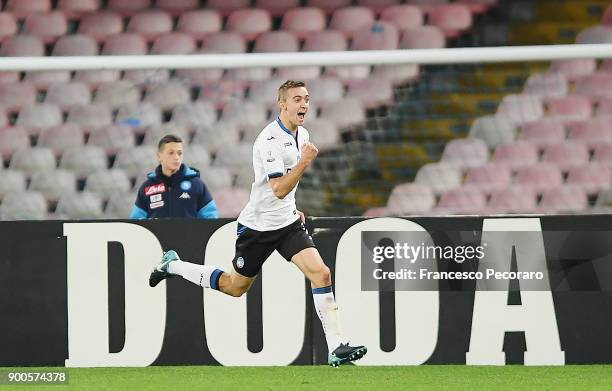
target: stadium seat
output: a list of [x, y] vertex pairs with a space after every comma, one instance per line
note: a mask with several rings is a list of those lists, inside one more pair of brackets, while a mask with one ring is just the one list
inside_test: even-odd
[[[4, 108], [0, 106], [0, 129], [3, 128], [9, 124], [8, 116], [6, 111]], [[1, 162], [1, 158], [0, 160]]]
[[544, 113], [543, 105], [541, 100], [538, 96], [530, 95], [525, 95], [511, 94], [505, 96], [500, 103], [497, 110], [497, 115], [500, 115], [517, 124], [522, 124], [528, 122], [537, 120], [543, 117]]
[[232, 11], [248, 8], [251, 4], [251, 0], [208, 0], [206, 4], [208, 8], [213, 9], [219, 12], [224, 16], [228, 16]]
[[172, 32], [170, 33], [162, 34], [157, 37], [154, 42], [151, 50], [151, 54], [156, 54], [160, 55], [169, 54], [190, 54], [196, 51], [197, 45], [194, 39], [191, 35], [179, 32]]
[[110, 195], [108, 202], [104, 211], [105, 218], [114, 219], [125, 219], [129, 217], [131, 212], [133, 208], [136, 197], [135, 193], [130, 191], [131, 192], [119, 193], [115, 193]]
[[569, 138], [577, 141], [584, 142], [592, 148], [599, 144], [603, 143], [612, 142], [612, 124], [604, 117], [597, 117], [593, 119], [584, 121], [575, 121], [568, 124], [569, 130]]
[[178, 20], [177, 31], [188, 34], [197, 40], [201, 40], [213, 33], [216, 33], [222, 30], [222, 20], [220, 14], [214, 10], [204, 9], [199, 9], [195, 10], [191, 10], [181, 14]]
[[171, 110], [178, 105], [185, 104], [190, 102], [190, 92], [185, 84], [178, 81], [170, 81], [166, 83], [151, 84], [147, 86], [145, 93], [144, 101], [149, 102], [163, 110]]
[[0, 12], [0, 41], [8, 37], [13, 36], [18, 33], [18, 28], [17, 23], [13, 14], [9, 12]]
[[540, 96], [544, 98], [552, 98], [565, 97], [568, 93], [568, 83], [564, 75], [560, 73], [541, 73], [530, 76], [527, 80], [524, 91], [527, 94]]
[[355, 33], [361, 29], [371, 27], [374, 23], [375, 18], [373, 11], [366, 7], [354, 6], [350, 6], [348, 7], [340, 8], [334, 11], [329, 26], [330, 29], [339, 31], [344, 34], [348, 38], [352, 38]]
[[215, 191], [215, 190], [232, 186], [233, 176], [227, 168], [223, 167], [216, 167], [212, 166], [201, 170], [200, 173], [201, 177], [209, 190], [210, 191]]
[[127, 27], [127, 31], [139, 34], [149, 41], [155, 40], [158, 36], [171, 32], [173, 28], [173, 22], [171, 16], [167, 13], [160, 10], [153, 9], [140, 12], [131, 17]]
[[203, 48], [212, 53], [242, 53], [246, 52], [246, 43], [243, 37], [239, 33], [235, 32], [222, 31], [218, 33], [214, 33], [207, 36], [203, 43]]
[[299, 52], [299, 44], [297, 39], [291, 32], [279, 30], [280, 31], [271, 31], [260, 34], [255, 41], [254, 52], [268, 53], [279, 52]]
[[81, 220], [82, 219], [98, 219], [103, 217], [102, 204], [101, 198], [96, 194], [83, 191], [85, 192], [79, 192], [64, 194], [57, 203], [56, 214], [64, 215], [69, 219]]
[[566, 171], [575, 166], [585, 164], [589, 159], [589, 152], [587, 147], [584, 143], [569, 140], [550, 144], [545, 147], [542, 159], [543, 162], [553, 163], [562, 170]]
[[487, 193], [504, 189], [510, 185], [512, 181], [512, 171], [506, 166], [493, 163], [487, 163], [487, 164], [469, 169], [466, 176], [465, 184], [469, 186], [479, 188], [482, 192]]
[[252, 41], [261, 33], [271, 30], [272, 24], [270, 14], [264, 9], [246, 8], [235, 10], [229, 15], [226, 26], [226, 30], [239, 33], [248, 41]]
[[362, 124], [365, 120], [365, 111], [363, 105], [359, 100], [352, 98], [345, 98], [321, 107], [321, 117], [328, 119], [334, 123], [338, 129], [342, 129]]
[[341, 32], [333, 30], [322, 30], [324, 31], [315, 32], [307, 36], [304, 43], [303, 51], [344, 51], [348, 49], [348, 43], [346, 37]]
[[56, 156], [61, 156], [66, 149], [79, 147], [84, 145], [85, 138], [82, 130], [78, 125], [71, 123], [66, 123], [43, 130], [38, 139], [37, 146], [41, 146], [50, 148]]
[[110, 107], [97, 103], [88, 105], [76, 106], [69, 110], [67, 122], [71, 122], [79, 125], [87, 132], [92, 131], [111, 124], [112, 122], [112, 113]]
[[108, 9], [119, 13], [124, 16], [131, 16], [139, 12], [143, 11], [147, 9], [151, 6], [151, 0], [132, 0], [128, 1], [122, 0], [109, 0], [107, 6]]
[[0, 56], [7, 57], [30, 57], [45, 56], [45, 49], [43, 41], [38, 37], [31, 35], [16, 35], [5, 38], [0, 49]]
[[0, 84], [13, 83], [18, 83], [21, 77], [19, 72], [13, 71], [4, 71], [0, 72]]
[[252, 185], [254, 181], [254, 173], [253, 168], [247, 165], [237, 168], [232, 169], [231, 173], [235, 175], [234, 187], [250, 191]]
[[383, 9], [380, 16], [380, 20], [392, 23], [396, 26], [397, 29], [401, 31], [414, 29], [420, 27], [424, 24], [424, 16], [422, 10], [416, 6], [405, 4], [399, 5], [392, 5]]
[[403, 1], [399, 0], [357, 0], [358, 5], [367, 7], [373, 10], [376, 14], [380, 14], [383, 10], [390, 7], [399, 5]]
[[468, 7], [472, 13], [476, 14], [480, 14], [484, 13], [488, 10], [498, 5], [499, 0], [455, 0], [455, 3], [462, 4]]
[[401, 36], [399, 47], [401, 49], [415, 49], [438, 48], [442, 48], [446, 47], [446, 39], [442, 30], [435, 26], [423, 26], [410, 29], [404, 30]]
[[605, 25], [598, 25], [596, 26], [590, 27], [580, 31], [576, 38], [576, 44], [601, 44], [612, 43], [612, 27]]
[[107, 201], [112, 194], [126, 192], [130, 191], [131, 187], [130, 180], [125, 172], [120, 169], [113, 169], [109, 170], [103, 169], [92, 173], [87, 176], [85, 183], [84, 191], [97, 194], [103, 201]]
[[205, 169], [211, 165], [212, 160], [210, 155], [208, 151], [205, 146], [196, 144], [191, 144], [186, 146], [185, 147], [184, 164], [197, 169], [201, 171], [201, 170]]
[[[278, 88], [286, 79], [274, 78], [274, 79], [258, 81], [252, 84], [249, 90], [249, 100], [276, 112], [278, 108]], [[306, 86], [311, 96], [314, 96], [310, 88], [310, 82]]]
[[219, 148], [223, 145], [229, 145], [238, 144], [240, 137], [240, 133], [236, 124], [231, 122], [218, 122], [209, 126], [203, 126], [196, 128], [192, 142], [193, 145], [202, 145], [209, 151], [212, 153], [216, 153]]
[[572, 82], [586, 75], [593, 73], [597, 67], [596, 59], [570, 59], [566, 60], [560, 60], [552, 61], [550, 69], [551, 72], [557, 72], [563, 74], [567, 79], [567, 80]]
[[135, 182], [139, 182], [144, 180], [147, 173], [152, 172], [157, 166], [159, 164], [156, 157], [157, 147], [147, 146], [138, 146], [131, 148], [124, 148], [118, 153], [112, 168], [125, 170], [129, 177], [138, 179]]
[[326, 24], [325, 14], [320, 8], [312, 7], [298, 7], [287, 11], [283, 16], [281, 29], [291, 32], [299, 39], [304, 39], [313, 33], [325, 30]]
[[477, 167], [487, 163], [489, 156], [489, 151], [486, 143], [482, 140], [475, 138], [465, 138], [463, 139], [455, 139], [448, 142], [445, 147], [441, 158], [441, 162], [461, 169], [465, 169]]
[[454, 214], [478, 214], [485, 209], [486, 203], [486, 197], [478, 188], [472, 187], [459, 187], [445, 190], [441, 196], [437, 208], [443, 210], [447, 213]]
[[83, 82], [89, 85], [91, 89], [99, 87], [102, 84], [116, 81], [120, 79], [121, 72], [118, 70], [95, 70], [91, 71], [77, 71], [73, 77], [73, 81], [78, 81]]
[[417, 173], [415, 179], [415, 183], [429, 186], [437, 194], [452, 188], [460, 186], [462, 177], [461, 172], [459, 168], [441, 163], [427, 163], [420, 168]]
[[142, 145], [149, 145], [157, 147], [160, 139], [168, 134], [173, 134], [179, 137], [186, 143], [189, 141], [189, 129], [185, 126], [169, 122], [160, 124], [147, 127], [145, 132], [143, 141]]
[[236, 100], [242, 100], [244, 95], [245, 87], [245, 83], [243, 82], [227, 80], [222, 80], [217, 82], [213, 81], [203, 82], [200, 83], [201, 90], [198, 100], [211, 102], [219, 109], [223, 108], [228, 102]]
[[156, 7], [164, 11], [169, 13], [174, 16], [179, 16], [186, 12], [191, 11], [199, 7], [199, 0], [156, 0]]
[[51, 12], [49, 13], [33, 13], [28, 15], [25, 20], [22, 31], [26, 34], [30, 34], [39, 37], [43, 42], [48, 43], [54, 42], [57, 38], [66, 34], [68, 30], [67, 21], [65, 15], [61, 12]]
[[120, 125], [110, 125], [96, 130], [91, 133], [88, 139], [88, 145], [104, 148], [107, 155], [116, 155], [121, 149], [135, 147], [135, 135], [129, 127]]
[[472, 27], [472, 14], [467, 6], [460, 4], [443, 4], [431, 8], [428, 17], [428, 23], [441, 29], [446, 37], [455, 38], [465, 31]]
[[611, 184], [610, 171], [607, 165], [600, 163], [593, 162], [570, 168], [568, 172], [567, 183], [569, 185], [575, 185], [581, 187], [587, 194], [592, 195], [596, 194], [601, 191], [609, 188]]
[[271, 15], [276, 17], [285, 15], [288, 11], [295, 8], [300, 6], [300, 0], [285, 0], [281, 1], [275, 0], [255, 0], [255, 7], [267, 10]]
[[328, 14], [332, 14], [336, 10], [340, 8], [349, 6], [353, 2], [350, 0], [309, 0], [308, 3], [309, 6], [319, 8]]
[[85, 105], [89, 104], [91, 101], [91, 96], [89, 88], [86, 84], [79, 82], [71, 82], [69, 83], [62, 83], [50, 85], [45, 98], [45, 103], [54, 104], [58, 106], [63, 110], [68, 110], [74, 106]]
[[254, 68], [239, 68], [229, 69], [225, 74], [223, 79], [236, 83], [240, 83], [244, 86], [250, 85], [253, 82], [262, 80], [266, 80], [271, 78], [272, 72], [272, 68], [262, 67], [258, 67]]
[[265, 127], [271, 122], [275, 120], [279, 113], [275, 113], [272, 117], [264, 121], [256, 123], [250, 123], [243, 126], [239, 128], [242, 132], [241, 142], [249, 143], [253, 143], [264, 127]]
[[515, 185], [504, 189], [492, 192], [488, 205], [489, 208], [492, 213], [533, 213], [537, 210], [536, 201], [536, 195], [533, 190]]
[[101, 54], [104, 55], [145, 55], [148, 51], [147, 44], [144, 37], [142, 35], [134, 33], [123, 33], [110, 36], [106, 38], [103, 47]]
[[25, 73], [24, 81], [31, 83], [39, 90], [46, 90], [50, 86], [54, 84], [61, 83], [67, 83], [71, 80], [71, 75], [70, 71], [64, 70], [58, 70], [56, 71], [30, 71]]
[[76, 34], [72, 35], [68, 35], [60, 37], [55, 44], [52, 53], [53, 56], [94, 56], [98, 55], [98, 46], [96, 42], [92, 37], [82, 34]]
[[112, 109], [117, 109], [124, 105], [135, 104], [139, 102], [141, 97], [141, 92], [138, 87], [129, 81], [125, 80], [114, 81], [116, 82], [103, 83], [97, 88], [93, 102], [97, 104], [107, 105]]
[[517, 184], [530, 188], [539, 193], [560, 186], [563, 182], [563, 178], [561, 172], [557, 166], [551, 163], [545, 162], [533, 164], [535, 165], [522, 167], [517, 170], [516, 179]]
[[23, 172], [25, 175], [30, 176], [37, 172], [40, 172], [52, 170], [56, 168], [56, 161], [53, 153], [51, 149], [42, 147], [38, 147], [34, 148], [25, 148], [17, 150], [12, 155], [9, 166], [10, 169], [17, 170]]
[[283, 67], [277, 68], [273, 76], [274, 78], [282, 80], [307, 80], [316, 79], [321, 76], [321, 68], [317, 66], [305, 66], [303, 67]]
[[561, 142], [565, 139], [565, 130], [563, 122], [561, 119], [554, 117], [553, 118], [545, 117], [545, 118], [531, 122], [526, 123], [521, 126], [521, 132], [519, 136], [519, 139], [531, 142], [540, 148], [546, 147], [548, 145]]
[[204, 101], [198, 101], [194, 102], [191, 102], [179, 105], [174, 108], [172, 114], [172, 122], [192, 128], [200, 126], [209, 126], [213, 125], [217, 118], [217, 113], [212, 103]]
[[481, 139], [486, 143], [488, 147], [493, 148], [501, 144], [509, 143], [515, 139], [517, 131], [516, 125], [505, 117], [493, 115], [488, 115], [477, 118], [470, 127], [469, 137]]
[[0, 169], [0, 201], [6, 194], [10, 193], [21, 192], [26, 190], [26, 178], [22, 172], [14, 170], [6, 170]]
[[113, 35], [119, 34], [123, 32], [123, 21], [120, 15], [114, 12], [108, 11], [98, 12], [84, 15], [79, 24], [78, 32], [84, 35], [91, 37], [99, 42], [103, 42], [107, 38]]
[[217, 152], [213, 165], [217, 167], [226, 167], [230, 169], [238, 169], [242, 167], [248, 167], [252, 165], [253, 153], [253, 147], [252, 143], [243, 142], [233, 145], [222, 145]]
[[434, 194], [431, 188], [425, 184], [411, 183], [405, 183], [395, 186], [393, 189], [386, 204], [387, 214], [402, 215], [422, 214], [430, 211], [434, 206], [436, 202]]
[[511, 143], [501, 144], [496, 147], [494, 152], [493, 161], [498, 164], [506, 166], [513, 170], [519, 169], [519, 168], [535, 164], [538, 160], [538, 154], [536, 146], [528, 141], [520, 140]]
[[576, 80], [574, 90], [574, 94], [581, 95], [597, 99], [612, 97], [612, 73], [608, 72], [596, 72]]
[[363, 102], [364, 106], [367, 108], [375, 108], [381, 106], [390, 106], [393, 102], [394, 96], [394, 92], [390, 81], [383, 79], [368, 78], [368, 79], [357, 80], [349, 81], [346, 96], [356, 98]]
[[29, 106], [23, 107], [19, 113], [16, 121], [16, 125], [24, 128], [34, 134], [40, 133], [42, 130], [59, 125], [63, 122], [63, 114], [59, 107], [55, 105], [47, 103], [38, 103]]
[[44, 220], [47, 216], [47, 205], [43, 195], [37, 192], [31, 191], [22, 191], [7, 194], [3, 199], [3, 201], [0, 207], [0, 220]]
[[345, 66], [331, 66], [325, 67], [325, 70], [323, 76], [328, 77], [333, 77], [341, 79], [345, 83], [347, 83], [358, 80], [364, 80], [369, 78], [371, 70], [369, 65], [347, 65]]
[[57, 9], [67, 16], [66, 17], [70, 19], [74, 18], [78, 18], [84, 15], [87, 15], [98, 11], [100, 7], [100, 0], [59, 0], [57, 5]]
[[149, 102], [143, 102], [139, 103], [136, 103], [124, 105], [119, 108], [116, 119], [116, 123], [129, 126], [138, 131], [140, 131], [149, 126], [158, 125], [162, 123], [162, 115], [160, 109], [151, 103]]
[[395, 88], [396, 87], [411, 82], [413, 82], [417, 80], [419, 76], [419, 66], [416, 64], [398, 64], [396, 65], [378, 65], [374, 66], [371, 75], [374, 78], [383, 78], [389, 80]]
[[310, 141], [314, 143], [320, 151], [336, 148], [341, 146], [341, 135], [339, 130], [331, 120], [321, 118], [312, 119], [308, 117], [305, 124], [305, 128], [314, 130], [310, 134]]
[[399, 34], [397, 29], [393, 24], [386, 22], [376, 22], [370, 26], [365, 27], [355, 31], [350, 49], [357, 50], [393, 50], [398, 48], [399, 40]]
[[47, 201], [56, 203], [63, 194], [75, 192], [77, 191], [77, 180], [75, 174], [71, 171], [60, 169], [43, 172], [38, 172], [33, 174], [28, 190], [36, 191], [42, 194]]
[[583, 189], [573, 186], [560, 186], [560, 187], [547, 190], [543, 192], [538, 211], [545, 213], [556, 213], [579, 212], [587, 209], [588, 205], [587, 195]]
[[447, 4], [451, 1], [449, 0], [405, 0], [406, 4], [411, 4], [419, 7], [423, 12], [428, 13], [432, 11], [432, 9], [438, 6]]
[[379, 217], [390, 216], [394, 215], [393, 211], [390, 211], [388, 208], [384, 207], [373, 207], [375, 208], [370, 208], [365, 211], [362, 215], [362, 216], [367, 217]]
[[548, 109], [548, 115], [559, 118], [565, 121], [573, 121], [588, 120], [593, 115], [593, 109], [591, 100], [587, 97], [574, 95], [569, 96], [549, 99], [547, 103]]
[[23, 82], [21, 83], [4, 83], [0, 84], [0, 105], [5, 108], [9, 112], [14, 112], [26, 107], [33, 105], [36, 101], [36, 91], [34, 87], [31, 83]]
[[106, 154], [102, 148], [89, 145], [85, 146], [73, 147], [65, 150], [61, 157], [59, 167], [65, 169], [73, 171], [78, 179], [84, 179], [90, 174], [99, 170], [107, 169], [107, 158]]
[[51, 5], [51, 0], [8, 0], [6, 6], [6, 10], [11, 12], [18, 18], [24, 18], [31, 14], [36, 13], [45, 13], [51, 11], [52, 3]]
[[215, 190], [212, 195], [216, 202], [219, 212], [220, 217], [229, 218], [236, 218], [249, 201], [249, 192], [246, 190], [238, 188], [220, 188]]
[[594, 162], [601, 163], [606, 165], [610, 168], [612, 168], [612, 143], [601, 143], [596, 145], [594, 149], [593, 160]]
[[221, 120], [227, 122], [232, 122], [236, 123], [238, 127], [248, 126], [251, 123], [261, 123], [266, 121], [267, 117], [267, 109], [263, 106], [251, 101], [231, 101], [222, 109]]
[[341, 100], [343, 96], [343, 89], [342, 84], [337, 78], [321, 78], [308, 81], [307, 84], [309, 95], [316, 99], [319, 105], [325, 106]]
[[15, 151], [28, 148], [30, 147], [30, 140], [28, 132], [24, 129], [20, 127], [8, 127], [0, 129], [0, 157], [10, 160]]

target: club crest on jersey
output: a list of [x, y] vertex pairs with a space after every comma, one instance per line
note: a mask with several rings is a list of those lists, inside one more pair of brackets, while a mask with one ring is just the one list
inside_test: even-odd
[[145, 187], [144, 191], [146, 196], [150, 196], [151, 195], [165, 192], [166, 190], [164, 183], [159, 184]]
[[238, 257], [236, 261], [236, 264], [237, 268], [242, 268], [244, 265], [244, 258], [242, 257]]
[[192, 183], [190, 182], [191, 181], [185, 180], [181, 182], [180, 185], [181, 190], [186, 191], [190, 190], [192, 186]]

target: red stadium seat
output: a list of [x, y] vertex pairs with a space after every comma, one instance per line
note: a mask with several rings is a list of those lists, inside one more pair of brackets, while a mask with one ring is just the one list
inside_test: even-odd
[[354, 34], [356, 32], [364, 28], [367, 28], [372, 26], [375, 20], [373, 11], [366, 7], [352, 6], [338, 9], [333, 13], [330, 23], [329, 28], [335, 30], [342, 32], [347, 38], [351, 38]]
[[487, 146], [483, 140], [472, 138], [464, 138], [462, 139], [455, 139], [448, 142], [445, 147], [441, 158], [441, 162], [450, 165], [463, 169], [478, 167], [486, 164], [489, 158], [489, 151]]
[[444, 33], [446, 37], [454, 38], [472, 27], [472, 14], [467, 6], [460, 4], [449, 4], [447, 5], [440, 5], [432, 8], [429, 14], [429, 24], [439, 27]]
[[107, 37], [102, 50], [102, 55], [146, 55], [148, 51], [147, 43], [142, 35], [134, 33], [124, 33]]
[[80, 15], [89, 14], [95, 12], [100, 8], [100, 0], [59, 0], [57, 7], [57, 9], [63, 13], [69, 18], [76, 18], [82, 16]]
[[0, 130], [0, 155], [5, 159], [10, 159], [17, 150], [28, 148], [30, 147], [30, 139], [29, 134], [24, 128], [13, 126], [15, 127], [5, 127]]
[[0, 12], [0, 40], [4, 39], [5, 37], [9, 37], [14, 35], [18, 33], [18, 28], [17, 23], [13, 14], [9, 12]]
[[471, 12], [477, 14], [481, 14], [485, 12], [491, 8], [497, 6], [500, 0], [455, 0], [455, 3], [461, 4], [467, 6]]
[[289, 10], [300, 6], [300, 0], [285, 0], [281, 1], [275, 0], [255, 0], [255, 7], [258, 8], [267, 10], [272, 16], [282, 16]]
[[249, 8], [245, 9], [240, 9], [232, 12], [229, 16], [226, 26], [226, 30], [239, 33], [248, 41], [254, 40], [258, 35], [271, 29], [272, 23], [270, 15], [267, 11], [260, 9], [252, 9]]
[[79, 24], [79, 33], [93, 37], [100, 42], [104, 41], [107, 37], [118, 34], [123, 33], [123, 21], [120, 15], [117, 13], [109, 11], [104, 11], [84, 15]]
[[151, 54], [157, 54], [161, 55], [164, 54], [170, 55], [171, 54], [190, 54], [196, 51], [197, 45], [193, 37], [187, 34], [178, 32], [172, 32], [170, 33], [164, 34], [157, 37], [154, 42], [151, 50]]
[[598, 72], [587, 75], [575, 81], [574, 94], [586, 96], [597, 99], [612, 97], [612, 72]]
[[331, 120], [335, 125], [337, 127], [341, 129], [348, 128], [362, 124], [365, 120], [365, 110], [362, 102], [357, 99], [348, 97], [325, 106], [321, 106], [321, 117]]
[[494, 191], [501, 190], [509, 186], [512, 181], [512, 174], [510, 169], [506, 166], [492, 163], [488, 163], [481, 166], [475, 167], [468, 170], [465, 183], [467, 185], [478, 188], [485, 193], [490, 193]]
[[222, 14], [222, 15], [227, 16], [232, 12], [237, 10], [249, 8], [251, 4], [251, 0], [208, 0], [206, 4], [208, 8], [216, 10]]
[[486, 203], [486, 197], [478, 188], [472, 187], [459, 187], [457, 188], [449, 189], [442, 193], [440, 200], [437, 207], [447, 213], [454, 214], [478, 214], [485, 209]]
[[515, 185], [502, 190], [492, 192], [488, 205], [492, 213], [532, 213], [536, 211], [536, 195], [534, 191], [530, 189]]
[[375, 65], [370, 75], [374, 78], [381, 78], [389, 80], [395, 88], [396, 87], [411, 82], [417, 81], [419, 74], [419, 66], [416, 64], [399, 64], [397, 65]]
[[368, 78], [360, 80], [353, 80], [348, 82], [347, 97], [351, 97], [356, 98], [363, 102], [364, 106], [367, 108], [374, 108], [385, 105], [391, 105], [393, 102], [393, 89], [389, 80], [383, 79]]
[[516, 176], [516, 183], [523, 186], [528, 187], [537, 192], [540, 192], [558, 187], [563, 183], [563, 178], [561, 172], [557, 166], [551, 163], [544, 162], [542, 163], [538, 163], [518, 169]]
[[275, 74], [274, 73], [275, 78], [285, 80], [310, 80], [319, 78], [321, 75], [321, 68], [317, 66], [311, 66], [307, 67], [285, 67], [277, 68]]
[[596, 162], [606, 164], [610, 168], [612, 168], [612, 143], [602, 143], [595, 146], [594, 150], [593, 161]]
[[550, 70], [553, 72], [557, 72], [562, 74], [566, 77], [568, 81], [574, 81], [579, 78], [586, 75], [593, 73], [597, 67], [596, 59], [570, 59], [568, 60], [557, 60], [552, 62]]
[[39, 13], [43, 13], [51, 11], [51, 0], [9, 0], [6, 6], [6, 10], [10, 11], [18, 18], [24, 18], [30, 14]]
[[156, 3], [157, 8], [169, 13], [174, 16], [177, 16], [189, 11], [196, 9], [199, 5], [199, 0], [157, 0]]
[[442, 31], [437, 26], [423, 26], [421, 27], [405, 30], [402, 34], [399, 46], [402, 49], [414, 49], [437, 48], [444, 48], [446, 45], [446, 40]]
[[399, 5], [401, 2], [401, 0], [357, 0], [357, 5], [367, 7], [373, 10], [377, 14], [382, 12], [386, 8]]
[[249, 201], [249, 191], [238, 188], [221, 188], [213, 191], [213, 197], [216, 201], [220, 217], [231, 218], [236, 218]]
[[68, 110], [73, 107], [79, 105], [88, 105], [91, 101], [91, 96], [89, 88], [85, 83], [79, 82], [71, 82], [67, 83], [60, 83], [51, 85], [48, 90], [44, 102], [58, 105], [63, 110]]
[[542, 213], [557, 213], [578, 212], [587, 209], [588, 205], [587, 195], [583, 189], [575, 186], [560, 186], [560, 187], [547, 190], [543, 192], [541, 201], [538, 210]]
[[221, 31], [222, 27], [222, 21], [218, 12], [214, 10], [206, 10], [200, 9], [198, 10], [191, 10], [180, 15], [178, 22], [177, 30], [190, 35], [196, 39], [200, 40], [211, 34]]
[[58, 83], [66, 83], [70, 81], [71, 76], [71, 72], [66, 70], [61, 70], [57, 71], [30, 71], [25, 74], [24, 80], [31, 83], [39, 90], [46, 90], [50, 85]]
[[341, 32], [333, 30], [324, 30], [322, 31], [313, 33], [306, 37], [303, 48], [304, 51], [343, 51], [348, 49], [348, 43], [346, 37]]
[[97, 87], [102, 84], [119, 80], [120, 76], [120, 71], [116, 70], [96, 70], [92, 71], [77, 71], [72, 79], [75, 81], [80, 81], [85, 83], [89, 85], [92, 89]]
[[569, 126], [569, 138], [574, 140], [583, 142], [592, 147], [602, 143], [612, 142], [612, 127], [607, 118], [602, 117], [598, 117], [591, 120], [570, 122]]
[[519, 137], [520, 139], [528, 141], [536, 145], [541, 148], [545, 147], [548, 145], [561, 142], [565, 139], [565, 129], [562, 119], [556, 118], [545, 118], [535, 121], [526, 123], [521, 126], [522, 131]]
[[6, 83], [0, 84], [0, 105], [5, 108], [9, 112], [14, 112], [19, 110], [22, 108], [35, 104], [36, 100], [36, 90], [31, 83], [23, 82], [21, 83]]
[[538, 160], [538, 153], [535, 145], [526, 141], [520, 140], [511, 143], [503, 144], [497, 146], [494, 153], [493, 160], [496, 164], [504, 165], [514, 170], [523, 167], [535, 164]]
[[147, 9], [151, 6], [151, 0], [132, 0], [128, 1], [122, 0], [108, 0], [107, 9], [117, 12], [125, 16], [131, 16], [137, 13]]
[[435, 197], [431, 188], [427, 185], [415, 183], [404, 183], [394, 187], [387, 202], [386, 208], [388, 214], [405, 215], [428, 213], [435, 205]]
[[375, 22], [372, 26], [363, 28], [355, 32], [352, 42], [352, 49], [357, 50], [393, 50], [398, 48], [399, 38], [399, 34], [397, 28], [392, 24], [385, 22]]
[[332, 13], [336, 10], [340, 8], [349, 6], [353, 2], [350, 0], [308, 0], [308, 6], [313, 7], [319, 8], [328, 14]]
[[577, 121], [590, 119], [593, 113], [592, 101], [588, 98], [583, 96], [572, 95], [569, 96], [551, 99], [547, 102], [548, 110], [548, 114], [566, 121]]
[[401, 5], [396, 5], [390, 6], [384, 9], [381, 14], [380, 19], [387, 22], [393, 23], [400, 31], [414, 29], [423, 26], [424, 22], [424, 15], [420, 8], [413, 5], [403, 4]]
[[592, 195], [609, 188], [611, 184], [610, 170], [606, 164], [592, 162], [581, 166], [573, 167], [569, 170], [567, 180], [567, 185], [575, 185], [581, 187], [587, 194]]
[[127, 26], [127, 31], [140, 34], [148, 40], [153, 40], [162, 34], [171, 32], [173, 28], [173, 22], [171, 16], [165, 12], [157, 10], [150, 10], [141, 12], [133, 16], [130, 20]]
[[200, 100], [213, 102], [217, 108], [222, 108], [227, 102], [238, 99], [242, 99], [244, 95], [245, 85], [242, 81], [222, 80], [218, 81], [204, 82], [200, 83], [201, 89], [198, 99]]
[[246, 50], [246, 43], [242, 36], [235, 32], [226, 32], [221, 32], [212, 34], [206, 37], [203, 44], [203, 48], [210, 53], [244, 53]]
[[299, 51], [299, 44], [297, 39], [291, 32], [283, 31], [272, 31], [263, 33], [256, 38], [254, 49], [255, 52], [295, 52]]
[[53, 56], [94, 56], [98, 55], [98, 46], [95, 40], [89, 36], [81, 34], [76, 34], [72, 35], [68, 35], [60, 37], [55, 44], [52, 53]]
[[409, 4], [417, 6], [424, 12], [427, 13], [431, 12], [435, 7], [442, 5], [446, 5], [451, 1], [449, 0], [406, 0], [406, 3]]
[[566, 171], [575, 166], [578, 166], [587, 163], [589, 159], [589, 152], [587, 147], [584, 143], [568, 140], [552, 144], [545, 147], [542, 159], [543, 162], [548, 162], [554, 164], [563, 171]]
[[325, 30], [326, 24], [325, 14], [320, 8], [310, 7], [300, 7], [298, 8], [294, 8], [288, 11], [283, 15], [282, 24], [282, 28], [293, 33], [297, 37], [301, 39], [305, 38], [310, 34], [320, 31]]
[[546, 98], [554, 98], [563, 97], [568, 94], [568, 83], [564, 75], [560, 73], [541, 73], [530, 76], [527, 80], [524, 91], [526, 94], [537, 95]]
[[45, 56], [45, 49], [44, 44], [40, 38], [32, 35], [16, 35], [5, 38], [0, 49], [0, 56], [7, 57], [28, 57]]

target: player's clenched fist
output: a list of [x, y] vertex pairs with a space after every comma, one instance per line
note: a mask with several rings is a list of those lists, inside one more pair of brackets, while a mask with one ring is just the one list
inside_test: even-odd
[[315, 145], [309, 142], [307, 142], [302, 145], [301, 152], [301, 159], [305, 162], [309, 164], [315, 159], [318, 153], [318, 149], [315, 146]]

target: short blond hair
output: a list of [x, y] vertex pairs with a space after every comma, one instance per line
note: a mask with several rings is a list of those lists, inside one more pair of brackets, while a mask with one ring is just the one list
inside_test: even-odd
[[305, 87], [305, 82], [301, 81], [287, 80], [279, 87], [278, 92], [278, 101], [280, 102], [284, 99], [286, 94], [289, 89], [300, 87]]

